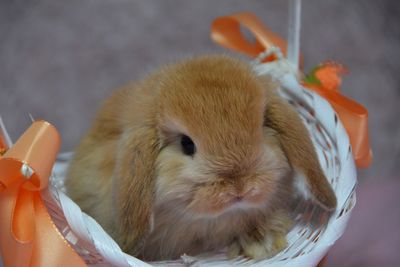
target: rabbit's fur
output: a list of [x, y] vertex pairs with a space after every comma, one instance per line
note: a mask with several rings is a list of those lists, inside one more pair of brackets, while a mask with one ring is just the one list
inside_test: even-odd
[[[229, 256], [234, 257], [240, 254], [256, 259], [274, 255], [286, 246], [285, 236], [291, 225], [290, 206], [294, 197], [294, 184], [303, 184], [306, 190], [323, 208], [331, 210], [336, 207], [336, 198], [322, 171], [308, 133], [296, 112], [276, 94], [277, 85], [266, 78], [256, 76], [249, 65], [244, 62], [225, 56], [205, 56], [165, 67], [141, 82], [119, 89], [105, 102], [91, 128], [78, 147], [70, 167], [66, 184], [69, 194], [83, 210], [96, 219], [115, 239], [125, 251], [148, 260], [175, 259], [184, 253], [193, 254], [229, 247]], [[189, 136], [195, 146], [195, 153], [190, 155], [183, 154], [181, 142], [183, 135]], [[295, 181], [294, 173], [302, 174], [303, 180]]]

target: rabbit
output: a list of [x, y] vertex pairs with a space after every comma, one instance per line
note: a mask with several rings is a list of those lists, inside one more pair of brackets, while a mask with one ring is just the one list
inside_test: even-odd
[[291, 207], [297, 191], [314, 200], [323, 209], [333, 211], [336, 207], [336, 197], [320, 166], [309, 135], [296, 111], [276, 93], [280, 86], [269, 78], [257, 76], [247, 62], [224, 55], [207, 55], [193, 58], [163, 67], [140, 82], [130, 84], [117, 90], [105, 101], [89, 131], [77, 148], [68, 171], [66, 183], [67, 193], [83, 210], [94, 218], [116, 241], [124, 251], [145, 260], [153, 261], [179, 258], [184, 253], [192, 255], [226, 249], [229, 259], [241, 255], [253, 259], [260, 259], [272, 257], [287, 246], [286, 235], [293, 223]]

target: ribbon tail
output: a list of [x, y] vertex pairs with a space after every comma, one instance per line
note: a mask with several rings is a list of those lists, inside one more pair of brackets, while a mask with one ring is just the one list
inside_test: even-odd
[[[372, 151], [369, 146], [368, 125], [368, 113], [366, 109], [356, 112], [341, 104], [335, 101], [330, 102], [338, 115], [348, 133], [350, 140], [352, 146], [353, 154], [357, 167], [363, 168], [367, 168], [371, 163], [373, 158]], [[343, 97], [345, 96], [339, 95], [337, 97]]]
[[371, 163], [373, 158], [372, 151], [369, 144], [368, 127], [368, 113], [367, 109], [353, 100], [342, 95], [338, 91], [328, 90], [308, 84], [305, 84], [306, 87], [316, 92], [329, 101], [341, 121], [349, 136], [350, 142], [352, 146], [353, 154], [357, 167], [364, 168], [368, 167]]
[[30, 267], [56, 266], [59, 267], [68, 267], [72, 266], [77, 267], [82, 267], [87, 266], [83, 260], [74, 250], [61, 234], [51, 219], [49, 214], [39, 193], [37, 192], [34, 197], [35, 219], [37, 223], [34, 244], [34, 248]]
[[[16, 183], [1, 192], [0, 197], [0, 209], [1, 213], [0, 222], [0, 245], [2, 258], [5, 267], [28, 267], [30, 263], [33, 249], [32, 232], [26, 231], [14, 225], [13, 221], [17, 224], [22, 222], [22, 228], [24, 225], [23, 218], [31, 214], [33, 206], [25, 205], [31, 196], [26, 195], [19, 199], [17, 199], [20, 184]], [[20, 205], [24, 206], [24, 212], [14, 215], [15, 211]], [[32, 218], [24, 223], [32, 223]], [[25, 226], [34, 228], [34, 225], [25, 225]], [[31, 211], [29, 211], [30, 207]]]

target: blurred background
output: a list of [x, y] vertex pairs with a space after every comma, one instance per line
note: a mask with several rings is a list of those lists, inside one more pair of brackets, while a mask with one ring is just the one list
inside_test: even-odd
[[[215, 17], [242, 11], [249, 11], [257, 14], [268, 27], [286, 38], [288, 0], [211, 0], [195, 1], [179, 0], [147, 1], [111, 0], [76, 0], [62, 1], [40, 0], [0, 0], [0, 112], [12, 137], [16, 139], [30, 123], [28, 114], [53, 122], [62, 134], [62, 150], [67, 151], [72, 150], [89, 126], [100, 103], [111, 93], [112, 89], [133, 80], [138, 80], [162, 64], [190, 56], [208, 53], [228, 53], [225, 49], [218, 47], [209, 39], [210, 25]], [[400, 209], [398, 205], [400, 198], [400, 106], [400, 2], [392, 0], [303, 0], [302, 31], [301, 50], [304, 56], [305, 72], [326, 59], [338, 60], [350, 69], [350, 74], [344, 77], [342, 92], [369, 108], [370, 141], [375, 157], [372, 167], [359, 171], [358, 202], [345, 235], [339, 240], [328, 256], [327, 266], [400, 266], [397, 252], [400, 247]]]

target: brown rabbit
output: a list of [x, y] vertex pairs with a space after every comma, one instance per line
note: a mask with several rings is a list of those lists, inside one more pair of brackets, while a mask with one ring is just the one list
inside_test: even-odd
[[[227, 247], [230, 258], [241, 254], [256, 259], [273, 256], [286, 246], [286, 235], [291, 225], [290, 206], [295, 193], [293, 189], [298, 185], [322, 207], [329, 210], [336, 209], [336, 198], [322, 171], [308, 133], [296, 112], [276, 94], [277, 85], [265, 78], [257, 76], [247, 63], [225, 56], [206, 56], [163, 68], [140, 83], [129, 85], [117, 91], [105, 102], [89, 132], [78, 147], [70, 167], [66, 184], [69, 194], [81, 207], [84, 211], [96, 219], [115, 239], [124, 251], [147, 260], [174, 259], [185, 253], [195, 254]], [[302, 178], [295, 178], [294, 173], [301, 174]]]

